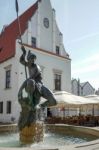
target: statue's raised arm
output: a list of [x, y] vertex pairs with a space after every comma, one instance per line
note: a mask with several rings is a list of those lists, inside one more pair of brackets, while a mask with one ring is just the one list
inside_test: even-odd
[[27, 61], [25, 60], [26, 52], [25, 48], [26, 47], [22, 46], [21, 47], [23, 53], [20, 58], [20, 63], [26, 66], [28, 65]]

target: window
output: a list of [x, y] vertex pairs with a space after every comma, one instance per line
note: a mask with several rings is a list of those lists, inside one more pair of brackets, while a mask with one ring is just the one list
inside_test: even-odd
[[5, 88], [10, 88], [11, 86], [11, 70], [6, 70], [6, 79]]
[[7, 89], [11, 87], [11, 71], [12, 65], [11, 64], [9, 65], [5, 67], [4, 66], [5, 72], [5, 88]]
[[56, 54], [59, 55], [60, 53], [60, 51], [59, 46], [56, 46]]
[[7, 114], [10, 114], [11, 112], [11, 101], [7, 101]]
[[0, 113], [3, 113], [3, 102], [0, 102]]
[[36, 38], [34, 37], [33, 36], [31, 40], [32, 46], [33, 47], [35, 48], [36, 46]]
[[54, 77], [55, 89], [56, 90], [60, 91], [61, 89], [61, 75], [57, 74], [55, 74]]

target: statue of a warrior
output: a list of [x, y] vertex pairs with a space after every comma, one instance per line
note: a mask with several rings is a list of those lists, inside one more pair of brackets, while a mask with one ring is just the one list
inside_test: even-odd
[[[19, 120], [19, 128], [20, 130], [26, 126], [28, 126], [32, 123], [36, 121], [36, 112], [37, 108], [39, 105], [40, 101], [40, 97], [43, 97], [48, 100], [39, 106], [42, 107], [47, 107], [51, 106], [56, 105], [56, 101], [53, 94], [52, 93], [47, 87], [46, 88], [42, 82], [42, 79], [40, 66], [35, 63], [36, 59], [36, 55], [32, 53], [29, 50], [27, 57], [27, 62], [25, 59], [26, 55], [26, 51], [23, 45], [21, 48], [23, 52], [22, 56], [20, 58], [20, 63], [28, 67], [29, 74], [29, 78], [26, 79], [21, 86], [18, 93], [18, 100], [21, 105], [22, 109], [22, 111]], [[25, 90], [27, 94], [27, 97], [23, 97], [23, 90]]]

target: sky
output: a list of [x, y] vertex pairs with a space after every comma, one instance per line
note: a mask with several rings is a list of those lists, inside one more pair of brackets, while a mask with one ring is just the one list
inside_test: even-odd
[[[93, 88], [98, 89], [99, 87], [99, 0], [51, 0], [52, 6], [56, 11], [56, 17], [57, 23], [61, 32], [63, 33], [63, 42], [66, 50], [70, 56], [71, 60], [71, 77], [74, 78], [78, 79], [79, 78], [81, 83], [84, 82], [88, 81], [93, 87]], [[15, 4], [15, 0], [0, 0], [0, 32], [2, 29], [3, 25], [6, 25], [11, 23], [16, 17]], [[23, 13], [23, 12], [31, 6], [37, 0], [18, 0], [19, 6], [19, 14]]]

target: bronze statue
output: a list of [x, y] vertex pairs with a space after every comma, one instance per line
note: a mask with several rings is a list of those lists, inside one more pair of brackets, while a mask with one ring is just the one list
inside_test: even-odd
[[[27, 61], [25, 60], [26, 52], [22, 42], [20, 23], [20, 19], [18, 15], [19, 8], [18, 5], [18, 1], [16, 0], [16, 9], [18, 24], [19, 30], [19, 34], [20, 42], [22, 46], [21, 48], [23, 52], [22, 56], [20, 58], [20, 63], [24, 65], [25, 67], [26, 79], [21, 86], [18, 93], [18, 100], [21, 105], [22, 111], [21, 111], [18, 124], [20, 136], [20, 140], [21, 142], [26, 144], [29, 143], [38, 142], [42, 140], [43, 138], [43, 125], [37, 122], [37, 116], [36, 114], [38, 107], [48, 107], [54, 105], [56, 105], [56, 101], [51, 91], [47, 88], [46, 88], [42, 82], [41, 71], [40, 67], [36, 64], [35, 65], [36, 55], [32, 54], [30, 51], [28, 52]], [[44, 103], [40, 105], [40, 98], [41, 96], [48, 100]], [[25, 90], [27, 94], [27, 97], [24, 97], [23, 94], [23, 90]], [[29, 74], [29, 78], [27, 78], [27, 74], [26, 67], [28, 67]]]
[[[35, 55], [29, 51], [27, 57], [27, 62], [25, 59], [26, 55], [26, 51], [23, 45], [21, 48], [23, 52], [22, 56], [20, 58], [20, 63], [28, 67], [29, 74], [29, 78], [26, 79], [23, 83], [19, 90], [18, 95], [18, 100], [21, 105], [22, 109], [19, 120], [19, 124], [18, 125], [20, 130], [26, 126], [28, 126], [32, 123], [35, 123], [37, 119], [36, 116], [36, 111], [38, 106], [41, 107], [47, 107], [51, 106], [56, 105], [56, 101], [53, 94], [52, 93], [48, 88], [46, 88], [42, 82], [41, 71], [40, 66], [35, 63], [36, 57], [36, 55]], [[48, 100], [39, 106], [40, 101], [40, 97], [43, 97]], [[23, 92], [24, 88], [28, 96], [27, 97], [23, 97]]]

